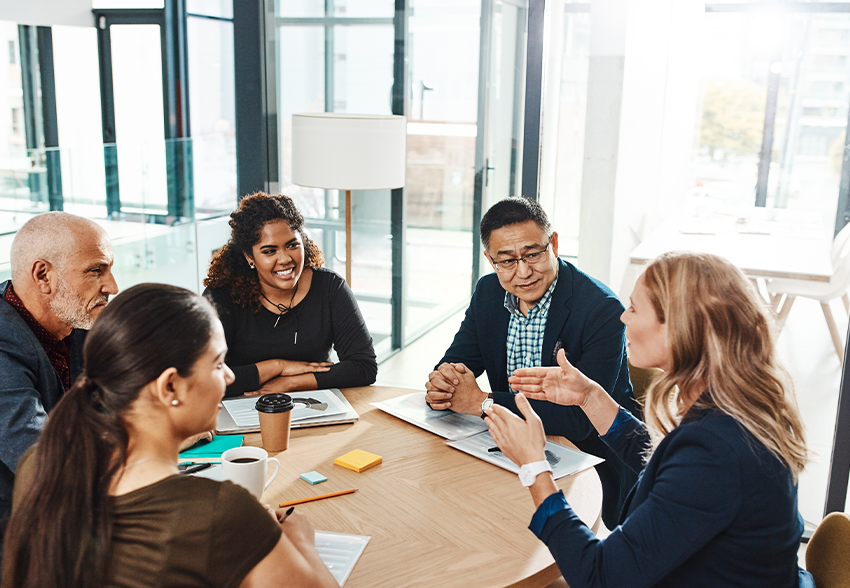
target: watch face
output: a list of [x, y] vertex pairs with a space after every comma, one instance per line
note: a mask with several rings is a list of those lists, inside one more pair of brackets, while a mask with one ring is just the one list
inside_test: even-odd
[[521, 482], [524, 487], [528, 487], [535, 483], [537, 476], [545, 471], [552, 472], [551, 465], [546, 461], [540, 461], [527, 464], [521, 466], [519, 472], [519, 477]]
[[482, 403], [482, 412], [484, 412], [488, 409], [491, 408], [494, 403], [493, 399], [491, 398], [486, 398]]

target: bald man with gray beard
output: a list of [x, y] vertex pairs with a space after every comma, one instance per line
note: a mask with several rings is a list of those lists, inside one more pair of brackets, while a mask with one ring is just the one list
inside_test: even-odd
[[36, 442], [48, 415], [82, 369], [82, 347], [86, 333], [118, 287], [112, 274], [113, 254], [110, 239], [104, 230], [93, 221], [64, 212], [47, 212], [34, 217], [22, 226], [13, 240], [10, 257], [12, 280], [0, 283], [0, 555], [3, 534], [10, 512], [15, 472], [21, 455]]

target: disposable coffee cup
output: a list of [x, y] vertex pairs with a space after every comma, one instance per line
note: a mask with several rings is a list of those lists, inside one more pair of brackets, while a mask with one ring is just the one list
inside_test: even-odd
[[259, 414], [260, 428], [263, 446], [267, 451], [275, 453], [287, 450], [289, 443], [292, 410], [294, 406], [290, 396], [282, 393], [274, 393], [261, 396], [256, 403], [255, 407]]

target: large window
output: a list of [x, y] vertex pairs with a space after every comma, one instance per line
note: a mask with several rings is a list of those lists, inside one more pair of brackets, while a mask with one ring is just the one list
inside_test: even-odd
[[[0, 220], [1, 232], [0, 279], [8, 277], [8, 246], [17, 228], [29, 218], [52, 207], [98, 220], [112, 237], [116, 259], [116, 276], [122, 289], [143, 281], [167, 282], [198, 290], [211, 254], [228, 238], [226, 217], [236, 204], [236, 170], [232, 0], [188, 2], [191, 15], [175, 14], [177, 22], [187, 19], [170, 43], [163, 43], [163, 2], [101, 0], [95, 3], [103, 27], [32, 27], [0, 22], [0, 37], [10, 73], [0, 81], [0, 113], [8, 112], [8, 119], [0, 114]], [[98, 35], [105, 35], [107, 42], [98, 46]], [[108, 85], [101, 78], [102, 72], [110, 73]]]
[[[294, 3], [282, 2], [278, 9], [278, 115], [280, 123], [280, 192], [293, 197], [306, 218], [311, 237], [324, 252], [326, 266], [341, 274], [345, 273], [344, 195], [335, 190], [325, 190], [299, 187], [291, 183], [291, 115], [300, 112], [327, 112], [388, 114], [392, 112], [393, 59], [394, 47], [393, 4], [386, 2], [327, 3], [320, 18], [301, 19], [290, 14], [312, 15], [318, 6], [310, 2]], [[390, 243], [390, 190], [354, 192], [352, 199], [353, 234], [352, 239], [352, 285], [380, 356], [390, 352], [390, 337], [392, 330], [392, 265]], [[352, 21], [350, 12], [358, 10], [367, 15]]]
[[[850, 101], [850, 14], [841, 3], [778, 3], [774, 5], [730, 1], [707, 3], [697, 23], [677, 22], [684, 15], [672, 9], [665, 15], [642, 16], [641, 27], [663, 29], [659, 43], [672, 43], [683, 25], [701, 40], [688, 46], [689, 72], [696, 72], [698, 88], [691, 99], [687, 79], [655, 79], [662, 84], [653, 100], [643, 97], [645, 109], [665, 108], [671, 128], [652, 129], [660, 135], [687, 134], [682, 125], [693, 119], [693, 136], [685, 189], [665, 201], [663, 209], [688, 200], [701, 207], [717, 205], [731, 209], [757, 205], [781, 208], [803, 208], [821, 211], [827, 226], [835, 220]], [[607, 57], [591, 57], [591, 3], [566, 1], [563, 14], [550, 13], [546, 75], [543, 97], [543, 152], [540, 171], [540, 200], [551, 211], [561, 236], [561, 253], [582, 259], [578, 246], [583, 189], [587, 190], [587, 178], [583, 177], [586, 147], [595, 138], [586, 136], [588, 79]], [[667, 67], [681, 56], [665, 57], [664, 47], [646, 39], [630, 44], [628, 52], [641, 63], [625, 61], [625, 69], [646, 69], [645, 59], [668, 59]], [[655, 210], [645, 218], [633, 218], [632, 228], [642, 237], [642, 227], [653, 226], [664, 214]], [[656, 135], [646, 135], [644, 149], [658, 149]], [[644, 198], [661, 188], [647, 182]], [[619, 124], [631, 128], [639, 126], [631, 117]], [[632, 158], [625, 153], [617, 165], [629, 165]], [[621, 92], [616, 84], [610, 84], [607, 92]], [[665, 92], [677, 100], [665, 104]], [[632, 96], [622, 97], [633, 108]], [[610, 83], [597, 77], [597, 84]]]
[[[814, 12], [765, 14], [757, 12], [735, 13], [713, 12], [705, 16], [706, 35], [714, 40], [703, 53], [700, 127], [696, 136], [692, 172], [692, 195], [731, 204], [750, 204], [755, 200], [760, 182], [764, 184], [765, 204], [770, 207], [818, 209], [830, 217], [835, 214], [850, 100], [850, 13], [820, 13]], [[766, 130], [773, 134], [766, 181], [758, 176]]]
[[187, 3], [187, 34], [189, 86], [193, 164], [193, 181], [196, 219], [228, 213], [234, 206], [237, 189], [235, 119], [234, 66], [232, 2], [196, 1]]
[[[392, 352], [392, 329], [403, 329], [402, 345], [414, 339], [467, 302], [472, 281], [473, 211], [477, 139], [479, 131], [479, 32], [482, 9], [492, 10], [492, 3], [478, 0], [414, 0], [398, 16], [391, 1], [352, 0], [348, 2], [279, 2], [277, 17], [277, 78], [281, 191], [294, 197], [305, 216], [314, 239], [323, 249], [328, 267], [344, 272], [344, 199], [337, 191], [302, 188], [291, 183], [291, 114], [299, 112], [335, 112], [373, 114], [392, 114], [397, 39], [402, 38], [408, 73], [403, 83], [408, 120], [407, 179], [404, 194], [405, 219], [394, 228], [390, 191], [354, 192], [352, 210], [354, 223], [352, 286], [375, 341], [379, 357]], [[405, 234], [402, 260], [394, 263], [391, 253], [392, 234]], [[393, 272], [401, 272], [403, 287], [400, 297], [393, 290]], [[404, 308], [400, 322], [393, 314], [393, 304]]]
[[559, 233], [559, 255], [574, 258], [578, 255], [581, 192], [582, 188], [589, 63], [590, 27], [590, 13], [571, 10], [572, 5], [567, 4], [564, 13], [552, 16], [552, 39], [550, 45], [550, 60], [554, 60], [547, 70], [557, 77], [549, 83], [557, 83], [557, 92], [548, 93], [544, 111], [544, 126], [547, 130], [542, 161], [540, 195], [541, 201], [552, 213], [553, 225]]
[[412, 340], [468, 300], [472, 262], [472, 230], [478, 103], [479, 35], [481, 4], [480, 0], [416, 0], [410, 20], [409, 51], [410, 77], [407, 88], [410, 98], [408, 134], [406, 202], [407, 208], [407, 235], [405, 261], [407, 311], [406, 339]]
[[5, 50], [0, 57], [0, 62], [8, 73], [0, 77], [0, 208], [7, 210], [15, 210], [19, 204], [19, 197], [29, 198], [29, 172], [32, 166], [27, 154], [24, 122], [22, 72], [21, 67], [17, 24], [0, 21], [0, 44]]

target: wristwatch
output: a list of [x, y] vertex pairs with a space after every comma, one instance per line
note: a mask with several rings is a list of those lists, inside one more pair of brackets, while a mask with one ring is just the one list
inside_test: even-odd
[[548, 461], [543, 460], [523, 465], [521, 466], [518, 474], [522, 485], [526, 488], [534, 484], [538, 475], [547, 471], [552, 473], [552, 468]]
[[482, 401], [481, 406], [482, 413], [481, 416], [482, 419], [486, 417], [486, 410], [492, 407], [494, 403], [494, 397], [492, 393], [489, 393], [486, 398]]

